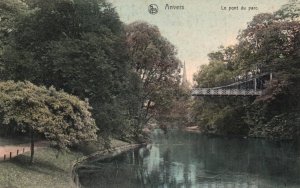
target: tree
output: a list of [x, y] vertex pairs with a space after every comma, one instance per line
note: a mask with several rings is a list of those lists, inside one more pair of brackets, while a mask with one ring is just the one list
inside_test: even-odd
[[180, 81], [181, 62], [177, 57], [177, 52], [175, 47], [165, 38], [161, 35], [157, 27], [144, 22], [135, 22], [126, 26], [126, 36], [127, 46], [130, 59], [132, 62], [136, 73], [140, 76], [142, 83], [143, 93], [139, 101], [141, 107], [138, 119], [139, 119], [141, 125], [142, 124], [146, 123], [149, 119], [157, 117], [162, 112], [169, 109], [171, 102], [176, 90], [178, 88]]
[[57, 148], [59, 150], [63, 150], [74, 144], [84, 141], [95, 140], [97, 137], [96, 133], [97, 129], [95, 122], [90, 113], [91, 108], [87, 101], [81, 101], [78, 97], [70, 95], [62, 91], [58, 91], [53, 87], [48, 88], [43, 87], [39, 87], [29, 82], [18, 82], [8, 81], [6, 82], [0, 82], [0, 108], [3, 120], [3, 124], [14, 126], [20, 131], [24, 132], [30, 135], [31, 139], [31, 163], [33, 163], [34, 151], [34, 140], [36, 134], [41, 134], [48, 140], [52, 141], [52, 146]]
[[198, 87], [215, 87], [224, 85], [228, 84], [228, 81], [232, 81], [233, 73], [229, 70], [226, 68], [226, 64], [224, 62], [220, 61], [212, 61], [207, 65], [203, 65], [200, 67], [200, 71], [196, 74], [194, 75], [194, 79], [198, 84], [197, 88]]
[[300, 26], [299, 19], [299, 10], [300, 8], [299, 3], [292, 3], [285, 5], [278, 11], [272, 14], [266, 13], [256, 15], [248, 25], [246, 29], [241, 32], [238, 37], [239, 43], [237, 47], [237, 50], [239, 54], [238, 59], [241, 68], [246, 68], [250, 69], [258, 65], [261, 67], [262, 71], [272, 71], [276, 72], [285, 71], [289, 68], [290, 57], [297, 52], [297, 43], [299, 35]]

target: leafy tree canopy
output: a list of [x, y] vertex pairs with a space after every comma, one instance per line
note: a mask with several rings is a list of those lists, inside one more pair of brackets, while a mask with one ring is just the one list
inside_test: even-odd
[[12, 126], [16, 126], [20, 131], [30, 133], [32, 130], [35, 133], [42, 134], [46, 139], [50, 140], [55, 147], [59, 149], [65, 149], [69, 146], [84, 141], [95, 140], [97, 135], [96, 134], [97, 128], [90, 112], [91, 108], [87, 101], [81, 101], [78, 97], [70, 95], [62, 91], [58, 91], [53, 87], [48, 88], [43, 87], [39, 87], [29, 82], [18, 82], [8, 81], [6, 82], [0, 82], [0, 110], [3, 117], [3, 123]]
[[161, 112], [169, 109], [172, 99], [175, 94], [180, 82], [180, 77], [181, 63], [177, 56], [177, 51], [174, 45], [173, 45], [165, 38], [161, 34], [157, 27], [144, 22], [135, 22], [126, 26], [126, 42], [130, 59], [132, 61], [135, 71], [140, 77], [142, 81], [143, 93], [142, 97], [140, 100], [142, 108], [142, 113], [140, 114], [147, 122], [151, 117], [155, 117]]

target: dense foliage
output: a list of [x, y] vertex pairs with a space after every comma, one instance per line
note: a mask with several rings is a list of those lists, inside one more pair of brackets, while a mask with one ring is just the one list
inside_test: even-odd
[[160, 112], [168, 110], [174, 93], [178, 86], [180, 78], [180, 62], [176, 56], [176, 49], [168, 40], [162, 37], [157, 27], [143, 23], [135, 23], [126, 25], [121, 22], [118, 15], [112, 5], [103, 0], [16, 0], [10, 1], [6, 0], [0, 2], [0, 24], [1, 28], [0, 33], [0, 60], [1, 80], [29, 81], [36, 85], [53, 86], [58, 89], [79, 97], [82, 100], [88, 99], [92, 109], [92, 116], [95, 120], [101, 136], [106, 142], [111, 135], [123, 139], [137, 138], [141, 136], [142, 126], [151, 118], [158, 118]]
[[59, 149], [65, 149], [70, 146], [77, 144], [82, 141], [86, 141], [95, 140], [97, 137], [96, 133], [97, 129], [94, 119], [91, 116], [90, 110], [91, 108], [88, 103], [80, 100], [75, 96], [70, 95], [62, 91], [58, 91], [52, 87], [48, 89], [36, 86], [29, 82], [18, 82], [9, 81], [5, 82], [0, 82], [0, 110], [3, 120], [3, 124], [12, 126], [16, 131], [23, 132], [27, 132], [31, 135], [32, 143], [34, 140], [34, 134], [40, 134], [48, 140], [52, 141], [52, 145]]
[[300, 21], [299, 23], [300, 10], [299, 2], [292, 1], [285, 5], [278, 11], [272, 14], [267, 13], [256, 15], [248, 25], [238, 36], [238, 45], [227, 47], [221, 47], [219, 51], [209, 54], [210, 59], [210, 63], [201, 67], [201, 69], [195, 76], [195, 80], [199, 87], [211, 87], [225, 85], [233, 82], [236, 77], [258, 69], [262, 72], [273, 72], [273, 80], [265, 83], [266, 90], [264, 95], [255, 99], [250, 97], [246, 98], [237, 97], [213, 98], [204, 98], [197, 100], [194, 104], [194, 113], [195, 121], [200, 125], [202, 129], [208, 132], [223, 134], [231, 134], [256, 136], [278, 138], [294, 138], [300, 135], [299, 119], [300, 111], [299, 95], [300, 77], [300, 45]]
[[163, 113], [170, 113], [172, 102], [178, 91], [180, 80], [181, 63], [177, 56], [177, 50], [167, 39], [162, 36], [159, 30], [156, 26], [150, 25], [144, 22], [135, 22], [126, 26], [126, 42], [130, 59], [132, 61], [135, 71], [141, 79], [143, 92], [140, 99], [141, 107], [139, 115], [139, 120], [143, 121], [142, 124], [147, 122], [151, 118], [159, 119], [159, 116]]
[[11, 32], [8, 44], [5, 46], [2, 58], [3, 70], [2, 79], [19, 81], [27, 80], [39, 85], [53, 86], [59, 89], [63, 89], [67, 92], [80, 97], [82, 99], [88, 98], [90, 103], [93, 108], [93, 115], [103, 137], [107, 137], [113, 133], [121, 137], [130, 134], [131, 128], [130, 127], [134, 120], [135, 112], [135, 96], [139, 96], [139, 81], [135, 73], [133, 72], [127, 56], [127, 51], [125, 47], [125, 35], [123, 29], [123, 25], [114, 9], [107, 3], [103, 0], [26, 0], [28, 12], [18, 17], [17, 22]]

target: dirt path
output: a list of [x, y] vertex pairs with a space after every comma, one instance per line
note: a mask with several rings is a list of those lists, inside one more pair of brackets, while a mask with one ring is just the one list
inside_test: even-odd
[[[26, 143], [28, 144], [12, 145], [10, 145], [0, 146], [0, 161], [6, 160], [10, 160], [8, 159], [13, 158], [20, 154], [31, 151], [30, 150], [30, 143]], [[50, 146], [48, 145], [50, 144], [46, 141], [40, 141], [35, 143], [35, 150], [36, 150]]]

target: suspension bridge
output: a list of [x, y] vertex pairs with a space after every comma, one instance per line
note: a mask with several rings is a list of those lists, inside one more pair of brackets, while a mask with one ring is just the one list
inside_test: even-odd
[[265, 88], [265, 84], [267, 80], [268, 81], [272, 80], [272, 73], [263, 73], [255, 75], [251, 74], [244, 76], [239, 76], [235, 78], [234, 82], [230, 84], [217, 87], [207, 88], [196, 88], [192, 89], [192, 96], [259, 96], [263, 94]]

